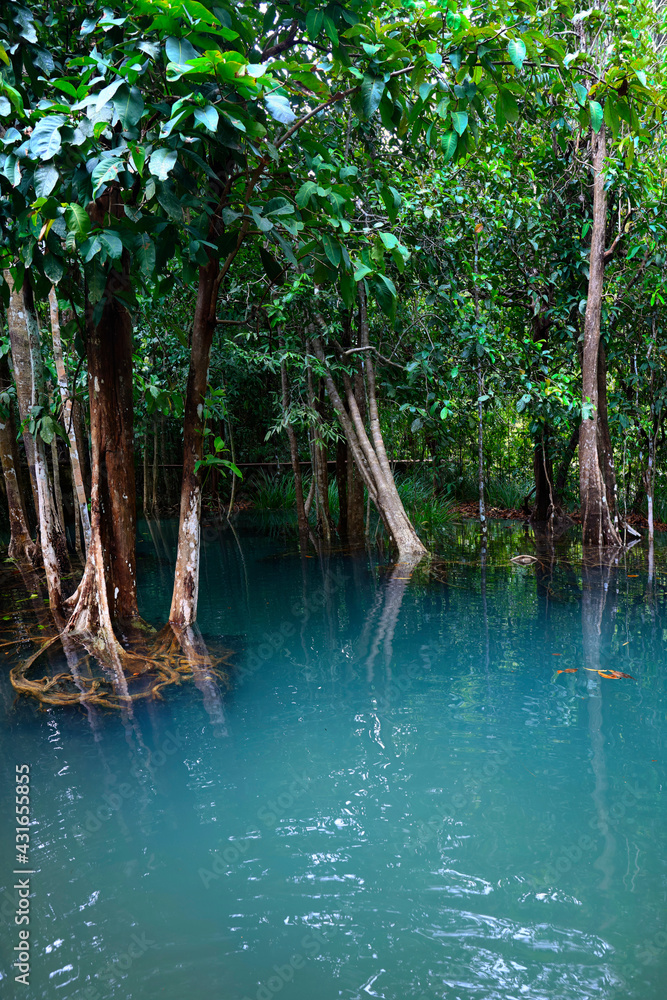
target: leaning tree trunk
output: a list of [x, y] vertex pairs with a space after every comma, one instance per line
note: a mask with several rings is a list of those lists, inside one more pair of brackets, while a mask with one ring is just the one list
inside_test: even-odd
[[196, 465], [203, 457], [204, 401], [206, 395], [210, 355], [215, 322], [215, 305], [218, 280], [218, 262], [213, 258], [206, 266], [200, 268], [198, 292], [192, 334], [192, 339], [184, 418], [184, 445], [178, 544], [173, 590], [169, 621], [180, 626], [192, 624], [196, 620], [199, 579], [200, 545], [201, 475]]
[[123, 257], [122, 272], [111, 271], [108, 278], [99, 322], [94, 323], [92, 303], [86, 303], [87, 352], [92, 456], [91, 491], [91, 533], [84, 573], [76, 595], [76, 605], [67, 625], [67, 631], [82, 636], [85, 642], [100, 655], [108, 655], [117, 649], [112, 628], [112, 620], [132, 621], [138, 617], [136, 576], [136, 510], [133, 426], [132, 347], [132, 324], [130, 315], [118, 293], [129, 289], [129, 259]]
[[[330, 399], [335, 410], [355, 462], [392, 542], [398, 550], [400, 560], [416, 555], [423, 556], [427, 551], [418, 536], [406, 513], [397, 490], [386, 452], [380, 426], [377, 403], [374, 368], [371, 356], [366, 309], [365, 291], [361, 282], [359, 286], [361, 345], [367, 377], [368, 412], [370, 435], [366, 431], [349, 376], [344, 376], [347, 408], [340, 395], [326, 362], [323, 345], [319, 337], [312, 336], [312, 346], [315, 355], [325, 368], [325, 380]], [[325, 326], [323, 319], [318, 316], [316, 321], [322, 330]]]
[[606, 150], [606, 134], [604, 123], [597, 134], [591, 134], [594, 196], [588, 292], [585, 317], [582, 368], [582, 401], [591, 408], [588, 418], [581, 421], [579, 446], [580, 496], [584, 545], [605, 546], [622, 544], [613, 520], [604, 472], [604, 455], [600, 454], [599, 428], [600, 406], [598, 371], [602, 306], [604, 289], [605, 239], [607, 204], [603, 173]]
[[[54, 357], [59, 388], [63, 409], [63, 416], [69, 443], [71, 470], [77, 504], [78, 516], [82, 527], [86, 552], [90, 544], [91, 529], [82, 469], [75, 429], [73, 408], [64, 361], [60, 328], [59, 308], [56, 292], [53, 287], [49, 295], [50, 316]], [[75, 536], [78, 532], [77, 518], [75, 516]]]

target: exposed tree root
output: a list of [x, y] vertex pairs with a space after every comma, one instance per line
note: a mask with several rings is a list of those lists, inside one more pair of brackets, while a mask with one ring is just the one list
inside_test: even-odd
[[[132, 636], [133, 649], [125, 650], [116, 642], [112, 655], [100, 644], [98, 636], [88, 643], [81, 635], [74, 651], [73, 636], [58, 634], [39, 639], [39, 648], [10, 671], [10, 679], [16, 693], [35, 698], [39, 703], [56, 706], [94, 705], [109, 709], [122, 709], [139, 700], [162, 698], [162, 692], [167, 687], [181, 684], [184, 679], [193, 679], [199, 688], [203, 676], [212, 684], [214, 678], [226, 681], [226, 676], [218, 667], [231, 653], [224, 649], [214, 661], [209, 653], [204, 654], [201, 647], [196, 651], [165, 640], [164, 630], [159, 636], [142, 634], [142, 630], [135, 630]], [[61, 644], [67, 659], [68, 670], [39, 677], [37, 668], [43, 654]]]

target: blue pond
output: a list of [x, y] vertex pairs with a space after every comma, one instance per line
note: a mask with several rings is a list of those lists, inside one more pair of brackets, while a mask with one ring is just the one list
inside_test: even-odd
[[[576, 541], [564, 541], [554, 554], [517, 523], [494, 523], [485, 568], [480, 565], [477, 525], [452, 525], [440, 561], [409, 572], [362, 552], [301, 559], [281, 530], [248, 517], [236, 530], [206, 530], [198, 625], [211, 648], [227, 650], [221, 681], [166, 688], [163, 700], [136, 703], [134, 713], [40, 707], [13, 694], [8, 670], [29, 647], [7, 646], [0, 687], [2, 801], [13, 803], [15, 767], [30, 766], [30, 986], [15, 983], [14, 949], [18, 942], [14, 804], [0, 818], [1, 995], [5, 997], [146, 1000], [367, 1000], [663, 1000], [667, 993], [665, 750], [667, 619], [661, 549], [657, 575], [647, 579], [644, 553], [637, 548], [609, 565], [583, 565]], [[158, 629], [168, 612], [175, 526], [141, 524], [141, 609]], [[21, 593], [7, 578], [1, 596], [5, 626], [22, 631]], [[509, 563], [518, 552], [536, 553], [539, 562], [525, 567]]]

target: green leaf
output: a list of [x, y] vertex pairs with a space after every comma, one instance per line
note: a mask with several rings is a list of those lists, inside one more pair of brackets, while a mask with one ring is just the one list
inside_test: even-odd
[[69, 231], [80, 237], [87, 237], [90, 231], [91, 225], [89, 216], [81, 206], [75, 203], [71, 203], [67, 208], [65, 212], [65, 218], [67, 225]]
[[190, 43], [185, 39], [173, 37], [167, 37], [165, 44], [165, 48], [167, 59], [171, 62], [178, 64], [185, 64], [188, 60], [197, 58], [199, 54]]
[[210, 132], [216, 132], [218, 127], [219, 117], [218, 110], [212, 105], [208, 105], [204, 108], [195, 108], [194, 115], [195, 120], [206, 127]]
[[579, 83], [575, 83], [574, 88], [577, 98], [579, 104], [583, 107], [585, 104], [588, 95], [588, 91], [586, 87]]
[[341, 271], [339, 277], [342, 297], [345, 305], [348, 309], [352, 309], [355, 304], [357, 295], [356, 282], [352, 275], [345, 271]]
[[0, 98], [0, 117], [6, 117], [10, 115], [11, 111], [11, 105], [8, 99], [4, 96]]
[[80, 252], [85, 263], [89, 263], [102, 249], [102, 245], [98, 236], [92, 236], [85, 240], [80, 247]]
[[264, 270], [271, 283], [284, 283], [284, 271], [272, 255], [264, 248], [260, 247], [260, 256]]
[[373, 270], [369, 267], [363, 264], [361, 264], [359, 268], [354, 272], [354, 281], [358, 282], [362, 280], [369, 275], [373, 274]]
[[325, 232], [322, 236], [322, 245], [329, 261], [335, 267], [339, 267], [342, 261], [342, 249], [340, 245], [329, 233]]
[[162, 147], [152, 153], [149, 162], [149, 170], [152, 175], [163, 181], [167, 179], [169, 173], [175, 165], [177, 160], [177, 151]]
[[149, 276], [152, 274], [155, 268], [156, 256], [155, 245], [149, 236], [145, 233], [137, 236], [136, 239], [134, 257], [139, 266], [140, 270], [144, 275]]
[[99, 234], [99, 239], [102, 245], [107, 251], [109, 255], [112, 259], [119, 259], [122, 254], [123, 246], [121, 241], [117, 234], [111, 230], [105, 230]]
[[464, 111], [452, 111], [451, 116], [454, 129], [460, 137], [466, 129], [468, 124], [468, 114]]
[[43, 269], [46, 276], [50, 280], [52, 284], [57, 284], [61, 279], [64, 273], [64, 266], [63, 261], [52, 253], [48, 253], [44, 258], [43, 263]]
[[614, 137], [617, 135], [620, 124], [620, 119], [616, 105], [616, 103], [609, 94], [605, 103], [603, 117], [604, 115], [604, 120], [611, 130]]
[[263, 208], [263, 214], [266, 216], [274, 215], [275, 216], [284, 216], [294, 214], [294, 208], [290, 202], [284, 197], [276, 197], [269, 200]]
[[366, 74], [361, 85], [361, 92], [363, 112], [364, 116], [368, 119], [375, 113], [380, 103], [384, 90], [384, 81], [380, 78]]
[[92, 172], [93, 198], [96, 197], [103, 185], [115, 181], [118, 177], [120, 171], [124, 169], [124, 163], [117, 160], [118, 159], [102, 158]]
[[589, 110], [592, 130], [596, 133], [599, 133], [603, 122], [603, 110], [601, 105], [596, 101], [591, 100], [589, 103]]
[[508, 49], [508, 53], [511, 60], [517, 70], [521, 71], [526, 55], [526, 47], [524, 43], [521, 39], [513, 39], [509, 42]]
[[445, 160], [447, 161], [451, 159], [455, 154], [458, 142], [457, 134], [452, 130], [450, 130], [444, 134], [441, 140], [441, 147], [445, 155]]
[[501, 116], [504, 120], [512, 123], [517, 121], [519, 116], [518, 105], [515, 97], [510, 91], [500, 88], [496, 104], [496, 112], [500, 111]]
[[317, 188], [317, 184], [312, 181], [307, 181], [302, 184], [297, 193], [295, 200], [298, 207], [301, 208], [305, 207], [308, 203], [312, 195], [316, 194]]
[[47, 414], [40, 422], [39, 432], [42, 439], [46, 444], [50, 445], [55, 437], [55, 427], [53, 418]]
[[54, 189], [58, 181], [59, 176], [58, 171], [52, 164], [43, 167], [39, 167], [35, 170], [34, 179], [34, 185], [37, 198], [48, 197]]
[[399, 241], [395, 235], [391, 233], [380, 232], [378, 234], [384, 245], [389, 251], [399, 246]]
[[116, 94], [112, 103], [115, 110], [119, 117], [124, 128], [133, 127], [138, 124], [144, 109], [144, 104], [141, 93], [137, 87], [131, 87], [123, 86]]
[[293, 111], [288, 100], [285, 96], [275, 93], [265, 95], [264, 100], [269, 114], [276, 120], [284, 124], [289, 125], [296, 119], [296, 115]]
[[310, 9], [306, 16], [306, 31], [311, 41], [316, 41], [323, 28], [324, 22], [324, 10], [314, 10]]
[[34, 130], [30, 139], [30, 152], [34, 157], [43, 161], [50, 159], [60, 150], [62, 142], [59, 130], [66, 122], [65, 116], [60, 114], [47, 116], [39, 121]]

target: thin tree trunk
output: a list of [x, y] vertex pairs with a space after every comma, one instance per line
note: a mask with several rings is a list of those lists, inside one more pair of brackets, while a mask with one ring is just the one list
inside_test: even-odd
[[38, 554], [38, 550], [30, 535], [25, 509], [16, 473], [17, 465], [15, 442], [16, 433], [11, 412], [8, 410], [5, 415], [0, 412], [0, 456], [8, 506], [10, 529], [10, 541], [7, 555], [18, 562], [26, 562], [32, 565]]
[[53, 287], [49, 295], [50, 316], [54, 357], [59, 388], [63, 409], [63, 416], [69, 443], [70, 459], [78, 516], [74, 521], [80, 520], [82, 528], [86, 552], [90, 543], [90, 521], [87, 503], [87, 499], [76, 432], [72, 401], [64, 361], [61, 337], [59, 312], [56, 292]]
[[215, 323], [215, 301], [217, 289], [218, 263], [214, 259], [199, 270], [199, 283], [193, 330], [184, 419], [184, 449], [178, 545], [171, 607], [169, 619], [172, 624], [189, 625], [196, 619], [199, 580], [200, 542], [201, 475], [195, 464], [203, 457], [204, 425], [203, 403], [206, 395], [210, 354]]
[[158, 479], [158, 442], [157, 415], [153, 415], [153, 449], [152, 472], [152, 491], [151, 512], [153, 516], [156, 516], [158, 511], [157, 489]]
[[336, 450], [336, 469], [335, 473], [339, 502], [339, 515], [337, 529], [340, 540], [345, 545], [348, 541], [348, 490], [347, 486], [348, 472], [348, 450], [345, 440], [338, 439]]
[[51, 442], [51, 454], [53, 474], [53, 483], [57, 513], [60, 525], [64, 532], [65, 528], [65, 517], [63, 503], [60, 474], [59, 456], [58, 451], [57, 437], [54, 435]]
[[[293, 426], [287, 418], [289, 410], [289, 390], [287, 370], [284, 358], [281, 362], [281, 384], [283, 413], [286, 423], [286, 428], [290, 449], [290, 454], [295, 483], [296, 505], [299, 536], [301, 552], [305, 552], [308, 546], [308, 525], [304, 502], [302, 477], [297, 437]], [[284, 341], [280, 341], [281, 350], [284, 350]]]
[[600, 338], [598, 357], [598, 414], [597, 443], [609, 511], [615, 527], [618, 527], [618, 516], [617, 487], [612, 443], [609, 429], [607, 399], [607, 377], [606, 354], [604, 341]]
[[9, 268], [3, 274], [10, 291], [10, 299], [7, 309], [7, 318], [11, 349], [12, 363], [20, 421], [23, 426], [23, 437], [36, 517], [39, 518], [39, 503], [35, 473], [34, 440], [32, 435], [25, 425], [32, 402], [31, 358], [29, 337], [22, 292], [16, 292]]
[[149, 513], [148, 508], [148, 428], [146, 427], [144, 431], [143, 440], [143, 501], [142, 505], [143, 517], [147, 518]]
[[606, 128], [603, 123], [598, 133], [591, 134], [594, 201], [587, 303], [585, 315], [582, 372], [582, 401], [591, 408], [590, 416], [581, 423], [579, 445], [580, 497], [582, 520], [583, 544], [597, 546], [621, 545], [621, 540], [613, 521], [598, 443], [599, 399], [598, 367], [602, 305], [604, 288], [605, 240], [607, 201], [603, 173], [606, 150]]
[[[37, 493], [37, 507], [40, 543], [51, 609], [55, 613], [59, 613], [62, 605], [62, 591], [61, 576], [70, 570], [65, 537], [55, 507], [48, 470], [45, 444], [40, 434], [31, 438], [33, 449], [34, 475]], [[11, 286], [13, 303], [11, 311], [15, 325], [13, 335], [10, 327], [10, 338], [21, 345], [28, 344], [29, 380], [22, 377], [25, 391], [26, 383], [30, 386], [30, 406], [35, 413], [39, 407], [46, 408], [47, 398], [38, 324], [29, 276], [26, 272], [20, 297]], [[22, 351], [20, 365], [26, 362]]]
[[479, 516], [482, 535], [482, 543], [483, 549], [485, 552], [488, 526], [486, 517], [485, 502], [484, 452], [483, 419], [483, 404], [480, 397], [483, 395], [483, 374], [480, 362], [477, 371], [477, 378], [478, 400], [477, 404], [478, 416], [478, 480], [479, 502]]

